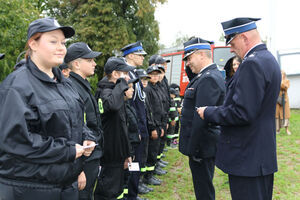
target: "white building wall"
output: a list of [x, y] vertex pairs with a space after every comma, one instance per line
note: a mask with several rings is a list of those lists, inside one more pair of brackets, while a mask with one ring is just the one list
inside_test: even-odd
[[290, 81], [290, 88], [288, 90], [289, 100], [290, 104], [290, 108], [300, 108], [300, 74], [296, 74], [298, 75], [287, 75], [287, 77]]

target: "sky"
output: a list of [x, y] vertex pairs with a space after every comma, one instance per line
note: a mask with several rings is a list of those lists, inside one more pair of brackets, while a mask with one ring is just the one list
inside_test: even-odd
[[[224, 45], [224, 43], [218, 40], [223, 32], [221, 22], [229, 20], [238, 17], [245, 17], [262, 18], [257, 24], [258, 30], [261, 34], [261, 38], [268, 41], [267, 45], [271, 52], [276, 55], [277, 51], [284, 52], [288, 49], [296, 50], [300, 52], [300, 0], [253, 0], [249, 1], [241, 0], [204, 0], [168, 0], [168, 2], [157, 7], [155, 14], [155, 19], [159, 22], [160, 34], [160, 43], [165, 45], [167, 47], [171, 47], [179, 35], [195, 36], [214, 41], [216, 45]], [[293, 58], [297, 63], [300, 73], [300, 53], [298, 58]], [[284, 59], [288, 60], [292, 59]]]

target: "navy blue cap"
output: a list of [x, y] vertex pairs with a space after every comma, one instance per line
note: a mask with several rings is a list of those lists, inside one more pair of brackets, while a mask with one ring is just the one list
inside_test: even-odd
[[177, 92], [174, 88], [170, 88], [169, 90], [170, 94], [172, 94], [176, 95], [177, 93]]
[[159, 55], [158, 55], [155, 60], [155, 64], [161, 64], [168, 63], [171, 61], [169, 59], [165, 59], [165, 58]]
[[104, 70], [106, 74], [110, 74], [114, 71], [119, 71], [128, 72], [135, 69], [131, 66], [127, 64], [127, 63], [123, 57], [110, 57], [107, 61], [105, 65], [104, 66]]
[[194, 53], [195, 51], [200, 50], [211, 50], [211, 44], [213, 44], [213, 42], [211, 41], [205, 40], [201, 38], [197, 37], [199, 38], [192, 38], [192, 39], [188, 41], [183, 44], [184, 46], [184, 55], [183, 60], [186, 60], [188, 56]]
[[135, 71], [140, 79], [143, 78], [150, 78], [147, 74], [147, 72], [143, 69], [136, 69]]
[[254, 23], [262, 18], [236, 18], [228, 21], [226, 21], [221, 23], [225, 34], [226, 44], [227, 46], [237, 34], [249, 31], [257, 28], [256, 23]]
[[165, 72], [165, 67], [162, 65], [159, 64], [155, 66], [157, 66], [157, 67]]
[[59, 67], [60, 71], [61, 70], [69, 68], [67, 64], [66, 63], [62, 63]]
[[157, 65], [152, 65], [154, 66], [150, 66], [147, 68], [147, 72], [148, 74], [153, 72], [156, 71], [160, 73], [161, 73], [161, 72]]
[[69, 38], [73, 36], [75, 34], [75, 30], [71, 27], [67, 26], [62, 26], [53, 18], [40, 18], [30, 23], [29, 28], [28, 26], [27, 40], [29, 40], [34, 34], [38, 33], [49, 32], [54, 30], [61, 29], [63, 32], [65, 36], [65, 38]]
[[5, 54], [1, 54], [0, 52], [0, 60], [4, 58], [5, 56]]
[[138, 42], [132, 43], [127, 45], [120, 50], [124, 53], [123, 54], [124, 57], [129, 54], [132, 53], [140, 55], [145, 55], [147, 54], [144, 50], [142, 46], [142, 44], [139, 40]]
[[64, 59], [65, 63], [68, 63], [78, 58], [93, 58], [97, 57], [103, 53], [101, 52], [92, 51], [89, 46], [85, 43], [81, 42], [77, 42], [72, 44], [67, 48], [67, 53]]
[[149, 59], [149, 66], [152, 66], [150, 65], [155, 64], [156, 59], [158, 56], [158, 54], [156, 54], [152, 55]]

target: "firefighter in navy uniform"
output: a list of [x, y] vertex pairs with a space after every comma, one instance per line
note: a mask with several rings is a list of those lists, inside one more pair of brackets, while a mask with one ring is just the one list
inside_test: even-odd
[[21, 67], [10, 74], [0, 85], [0, 127], [1, 131], [0, 144], [0, 199], [21, 200], [41, 199], [46, 200], [71, 200], [78, 199], [78, 192], [77, 179], [82, 170], [83, 160], [81, 155], [89, 156], [94, 148], [83, 149], [82, 144], [86, 146], [95, 144], [93, 135], [84, 124], [83, 103], [77, 92], [73, 89], [70, 81], [64, 78], [57, 66], [62, 63], [66, 52], [65, 39], [74, 35], [74, 30], [70, 27], [60, 26], [54, 18], [42, 18], [34, 21], [29, 25], [27, 37], [27, 44], [29, 48], [26, 55], [26, 62]]
[[[146, 112], [145, 105], [145, 95], [141, 81], [138, 81], [134, 86], [134, 93], [133, 98], [129, 101], [132, 107], [134, 108], [139, 119], [138, 125], [141, 136], [141, 142], [137, 148], [135, 159], [139, 162], [141, 171], [144, 172], [146, 171], [145, 163], [142, 162], [144, 157], [147, 157], [146, 153], [145, 148], [148, 148], [149, 136], [147, 126]], [[127, 63], [135, 68], [143, 65], [144, 55], [145, 57], [146, 53], [143, 48], [142, 44], [139, 40], [138, 42], [132, 43], [127, 45], [120, 50], [123, 52], [123, 56], [126, 59]], [[128, 198], [135, 198], [133, 197], [140, 198], [136, 196], [139, 189], [145, 192], [152, 189], [146, 187], [146, 185], [142, 183], [140, 185], [140, 180], [141, 172], [133, 172], [129, 178], [128, 189]], [[135, 79], [133, 78], [138, 78], [138, 74], [136, 72], [136, 68], [129, 73], [130, 78]]]
[[229, 82], [224, 103], [222, 106], [214, 107], [203, 107], [198, 109], [200, 116], [208, 123], [220, 124], [222, 127], [221, 137], [216, 156], [216, 165], [228, 175], [231, 194], [233, 200], [237, 200], [241, 199], [272, 200], [274, 174], [277, 170], [275, 117], [276, 103], [280, 88], [281, 80], [281, 75], [280, 68], [275, 58], [267, 49], [266, 45], [262, 43], [259, 33], [256, 28], [256, 22], [259, 18], [236, 18], [222, 23], [223, 29], [225, 33], [226, 43], [231, 45], [231, 51], [243, 59], [235, 74]]
[[220, 131], [220, 127], [207, 123], [201, 119], [196, 111], [196, 108], [207, 104], [213, 106], [218, 105], [222, 105], [225, 93], [225, 85], [224, 80], [216, 65], [212, 61], [211, 46], [209, 41], [198, 38], [194, 38], [184, 43], [184, 59], [186, 62], [186, 68], [190, 69], [190, 73], [193, 73], [192, 78], [186, 88], [184, 96], [181, 121], [179, 145], [179, 151], [183, 154], [189, 156], [189, 163], [192, 174], [195, 193], [197, 200], [204, 199], [215, 199], [215, 193], [213, 184], [213, 180], [215, 164], [215, 159], [216, 147]]
[[69, 78], [72, 82], [73, 86], [79, 94], [84, 103], [84, 120], [87, 126], [93, 133], [95, 137], [98, 144], [95, 148], [91, 156], [85, 160], [84, 171], [80, 175], [78, 181], [79, 188], [80, 190], [79, 195], [79, 199], [82, 200], [88, 199], [89, 200], [93, 199], [93, 191], [95, 182], [99, 171], [100, 159], [103, 153], [102, 151], [103, 145], [103, 135], [102, 130], [101, 119], [97, 101], [91, 91], [91, 87], [87, 79], [88, 77], [93, 75], [95, 68], [96, 64], [93, 59], [101, 55], [101, 52], [96, 52], [91, 50], [87, 44], [82, 42], [78, 42], [70, 45], [67, 50], [67, 53], [64, 60], [68, 67], [71, 71], [69, 74]]

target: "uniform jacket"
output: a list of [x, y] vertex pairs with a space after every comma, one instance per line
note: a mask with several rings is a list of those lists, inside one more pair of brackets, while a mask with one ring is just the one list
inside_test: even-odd
[[181, 124], [179, 144], [179, 151], [185, 155], [190, 156], [194, 156], [198, 158], [203, 158], [214, 157], [216, 152], [216, 146], [220, 132], [220, 128], [217, 126], [206, 122], [202, 120], [196, 111], [196, 107], [199, 107], [207, 105], [215, 106], [216, 105], [222, 105], [224, 99], [225, 93], [225, 87], [224, 80], [216, 65], [212, 64], [206, 68], [200, 73], [192, 79], [186, 88], [184, 96], [182, 111]]
[[139, 144], [140, 142], [140, 135], [138, 125], [138, 118], [134, 108], [132, 107], [128, 101], [126, 101], [125, 104], [126, 107], [125, 107], [127, 123], [128, 131], [128, 135], [129, 141], [131, 145], [132, 149], [131, 150], [131, 155], [134, 155], [133, 146], [135, 146]]
[[82, 170], [81, 158], [75, 160], [76, 151], [75, 148], [75, 143], [81, 144], [84, 139], [95, 140], [90, 131], [84, 126], [83, 115], [83, 103], [78, 94], [72, 87], [70, 81], [64, 78], [62, 74], [58, 68], [53, 68], [53, 72], [57, 80], [56, 82], [46, 74], [38, 69], [34, 63], [28, 58], [27, 62], [21, 67], [9, 75], [2, 83], [0, 87], [0, 172], [1, 177], [41, 183], [51, 183], [58, 184], [71, 183], [76, 180], [78, 175]]
[[[149, 98], [149, 96], [148, 98], [146, 93], [145, 103], [146, 113], [147, 123], [147, 127], [149, 127], [147, 128], [152, 127], [153, 131], [155, 129], [154, 126], [155, 128], [154, 119], [153, 121], [153, 116], [150, 103]], [[148, 130], [149, 136], [151, 136], [151, 134]]]
[[226, 173], [238, 176], [258, 176], [271, 174], [277, 171], [276, 149], [275, 126], [275, 110], [276, 102], [279, 92], [281, 80], [281, 75], [279, 66], [272, 54], [267, 50], [266, 45], [260, 44], [249, 51], [240, 65], [228, 86], [224, 104], [223, 106], [215, 107], [208, 107], [204, 113], [205, 122], [219, 124], [223, 127], [216, 157], [216, 165]]
[[[142, 137], [148, 137], [148, 132], [146, 115], [145, 102], [145, 94], [143, 90], [143, 86], [140, 80], [136, 83], [134, 85], [134, 94], [133, 98], [129, 100], [130, 104], [134, 107], [135, 110], [139, 120], [138, 123], [139, 129]], [[138, 76], [135, 71], [130, 71], [129, 74], [131, 78], [138, 78]]]
[[98, 159], [102, 156], [103, 142], [103, 134], [102, 130], [101, 119], [99, 110], [98, 105], [95, 98], [91, 92], [91, 88], [89, 82], [85, 79], [84, 79], [79, 75], [73, 72], [70, 72], [70, 74], [69, 78], [72, 82], [73, 87], [79, 94], [84, 103], [84, 110], [85, 116], [84, 114], [85, 119], [84, 119], [87, 126], [93, 133], [93, 134], [97, 141], [95, 142], [99, 144], [96, 148], [95, 148], [91, 156], [90, 155], [86, 161], [97, 159]]
[[103, 109], [104, 111], [101, 115], [104, 137], [104, 154], [101, 160], [102, 165], [108, 164], [123, 165], [125, 159], [130, 156], [130, 146], [127, 133], [127, 123], [126, 118], [125, 107], [124, 92], [128, 89], [128, 85], [125, 79], [118, 79], [116, 84], [112, 82], [108, 81], [107, 77], [104, 77], [98, 84], [96, 95], [96, 99], [101, 98], [103, 105]]
[[[290, 107], [289, 102], [288, 93], [287, 91], [290, 86], [290, 82], [287, 78], [286, 80], [282, 80], [280, 90], [279, 96], [283, 96], [281, 95], [284, 94], [284, 119], [289, 119], [290, 117]], [[280, 105], [278, 102], [276, 105], [276, 118], [281, 119], [283, 119], [283, 105]]]
[[166, 128], [167, 124], [169, 121], [169, 112], [171, 104], [169, 89], [169, 88], [166, 77], [164, 77], [162, 81], [157, 83], [162, 101], [164, 111], [166, 114], [165, 118], [163, 118], [163, 128]]
[[163, 128], [164, 122], [167, 116], [167, 114], [164, 110], [162, 102], [162, 98], [161, 94], [159, 90], [160, 90], [159, 86], [157, 84], [153, 85], [153, 84], [149, 82], [147, 87], [144, 89], [146, 93], [146, 98], [148, 98], [150, 108], [149, 108], [152, 113], [152, 119], [153, 121], [148, 123], [149, 127], [148, 126], [150, 134], [151, 132], [151, 131], [159, 129], [159, 130]]

